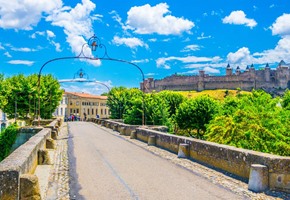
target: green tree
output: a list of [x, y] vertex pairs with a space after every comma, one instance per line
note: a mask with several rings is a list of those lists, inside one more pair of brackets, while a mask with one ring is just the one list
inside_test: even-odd
[[253, 91], [252, 94], [241, 96], [238, 101], [230, 101], [224, 105], [234, 105], [235, 109], [229, 108], [230, 112], [223, 112], [223, 115], [215, 118], [207, 127], [205, 138], [209, 141], [220, 143], [253, 150], [282, 155], [289, 155], [290, 151], [290, 144], [289, 146], [290, 139], [288, 131], [290, 127], [290, 111], [277, 106], [279, 99], [275, 98], [273, 99], [270, 95], [263, 91]]
[[165, 100], [165, 102], [168, 107], [169, 116], [171, 117], [176, 114], [176, 111], [179, 106], [184, 100], [185, 99], [183, 95], [179, 93], [171, 91], [165, 90], [158, 93], [158, 94], [161, 98]]
[[[3, 106], [3, 110], [8, 116], [8, 118], [14, 118], [16, 113], [17, 117], [23, 119], [31, 118], [38, 110], [38, 97], [40, 97], [40, 109], [42, 118], [50, 118], [52, 113], [56, 108], [61, 100], [63, 91], [60, 88], [58, 81], [50, 75], [45, 75], [41, 77], [41, 83], [38, 95], [38, 77], [36, 74], [27, 76], [20, 74], [4, 79], [4, 83], [10, 87], [6, 90], [7, 101], [8, 99], [7, 105]], [[0, 94], [5, 92], [3, 88], [0, 88]], [[37, 106], [34, 104], [37, 103]]]
[[130, 89], [123, 87], [113, 87], [108, 94], [107, 106], [108, 105], [109, 106], [111, 114], [111, 118], [116, 119], [122, 119], [124, 118], [124, 114], [127, 113], [128, 109], [131, 109], [135, 101], [135, 98], [139, 98], [142, 99], [143, 92], [138, 89], [132, 88], [134, 89]]
[[162, 95], [161, 95], [158, 93], [148, 93], [150, 94], [146, 94], [145, 103], [146, 101], [146, 121], [148, 125], [166, 125], [168, 121], [169, 117], [168, 107], [169, 109], [169, 107]]
[[[179, 127], [188, 131], [188, 132], [191, 136], [203, 139], [203, 135], [206, 129], [206, 125], [210, 122], [218, 112], [219, 110], [219, 105], [217, 101], [207, 96], [200, 96], [194, 99], [187, 99], [189, 100], [183, 102], [177, 110], [176, 118], [175, 119]], [[192, 130], [196, 130], [196, 134], [194, 136], [191, 134]]]
[[282, 100], [282, 107], [288, 110], [290, 110], [290, 90], [287, 89], [284, 94]]

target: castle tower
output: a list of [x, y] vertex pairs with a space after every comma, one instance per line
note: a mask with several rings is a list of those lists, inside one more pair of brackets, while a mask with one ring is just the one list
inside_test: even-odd
[[231, 76], [232, 74], [232, 69], [229, 64], [228, 64], [226, 68], [226, 76]]
[[270, 68], [268, 62], [265, 67], [265, 75], [264, 73], [265, 77], [265, 81], [267, 82], [270, 82]]
[[204, 90], [204, 83], [205, 71], [201, 70], [199, 72], [198, 84], [197, 82], [198, 91], [200, 91]]
[[236, 69], [236, 75], [240, 75], [241, 73], [239, 65]]

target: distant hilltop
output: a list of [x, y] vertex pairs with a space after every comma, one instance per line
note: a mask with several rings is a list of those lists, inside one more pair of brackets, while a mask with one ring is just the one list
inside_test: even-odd
[[[240, 88], [241, 90], [250, 91], [254, 89], [262, 89], [268, 92], [272, 92], [276, 90], [284, 90], [290, 87], [290, 64], [287, 64], [282, 60], [278, 65], [276, 69], [271, 69], [267, 63], [263, 69], [255, 70], [253, 63], [251, 66], [247, 66], [246, 70], [242, 72], [238, 66], [233, 74], [233, 70], [229, 64], [227, 65], [226, 72], [226, 76], [211, 76], [205, 73], [205, 71], [201, 70], [198, 75], [191, 76], [187, 76], [179, 75], [175, 74], [160, 80], [156, 80], [153, 78], [149, 78], [144, 81], [145, 92], [160, 91], [165, 90], [186, 91], [193, 90], [200, 91], [204, 90], [225, 89], [235, 89]], [[143, 90], [143, 82], [140, 85], [141, 90]]]

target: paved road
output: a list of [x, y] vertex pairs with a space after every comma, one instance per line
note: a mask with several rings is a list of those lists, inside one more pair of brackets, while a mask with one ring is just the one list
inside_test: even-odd
[[71, 181], [70, 182], [70, 192], [71, 198], [79, 200], [84, 199], [92, 200], [113, 199], [155, 199], [153, 200], [173, 199], [242, 199], [242, 197], [235, 195], [230, 191], [217, 186], [203, 178], [196, 175], [183, 168], [172, 163], [145, 150], [121, 138], [107, 130], [94, 124], [85, 122], [69, 122], [69, 160]]

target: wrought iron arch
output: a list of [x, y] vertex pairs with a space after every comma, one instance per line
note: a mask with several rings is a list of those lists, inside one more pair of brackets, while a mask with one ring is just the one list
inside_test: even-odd
[[[49, 60], [44, 63], [41, 67], [38, 74], [38, 107], [39, 105], [38, 112], [38, 125], [40, 126], [40, 97], [40, 89], [41, 77], [42, 71], [46, 65], [52, 62], [58, 61], [61, 60], [78, 59], [83, 60], [81, 59], [88, 60], [93, 60], [91, 61], [101, 60], [118, 62], [128, 64], [137, 68], [141, 74], [142, 76], [142, 85], [143, 83], [142, 90], [143, 93], [142, 98], [142, 104], [143, 109], [142, 118], [142, 125], [146, 125], [146, 116], [145, 111], [146, 113], [145, 98], [145, 86], [144, 88], [145, 77], [143, 72], [141, 68], [136, 64], [129, 61], [109, 57], [106, 46], [105, 45], [101, 43], [101, 41], [97, 36], [93, 35], [93, 36], [89, 38], [88, 42], [82, 45], [81, 51], [79, 55], [78, 56], [74, 56], [60, 57]], [[91, 48], [91, 52], [95, 51], [99, 49], [104, 49], [104, 54], [100, 57], [96, 56], [95, 58], [93, 55], [89, 56], [85, 55], [84, 47], [89, 47]]]

